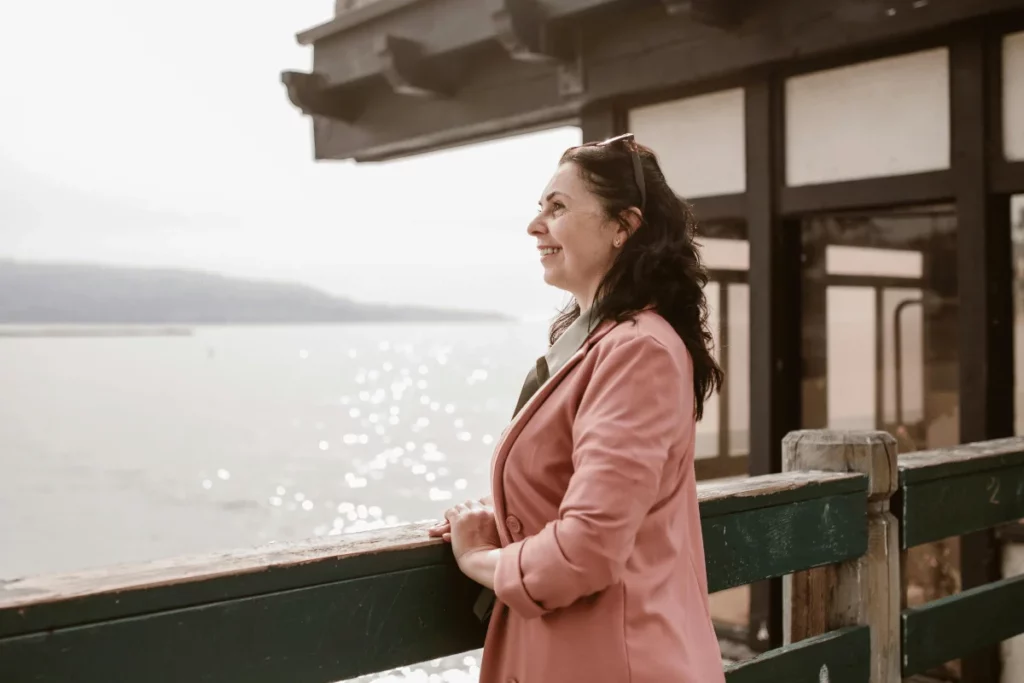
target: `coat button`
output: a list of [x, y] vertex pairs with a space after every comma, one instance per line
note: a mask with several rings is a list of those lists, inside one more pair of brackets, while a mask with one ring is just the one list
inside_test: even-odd
[[509, 515], [506, 520], [507, 527], [511, 533], [516, 534], [520, 533], [522, 530], [522, 525], [519, 519], [513, 515]]

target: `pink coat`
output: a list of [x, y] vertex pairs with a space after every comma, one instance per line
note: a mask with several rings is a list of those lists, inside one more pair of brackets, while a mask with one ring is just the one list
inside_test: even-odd
[[601, 325], [584, 345], [525, 405], [499, 441], [492, 464], [492, 492], [502, 547], [495, 577], [496, 605], [488, 626], [480, 683], [719, 683], [724, 681], [720, 652], [709, 614], [707, 579], [695, 482], [692, 360], [684, 344], [666, 321], [653, 311], [644, 311], [632, 322]]

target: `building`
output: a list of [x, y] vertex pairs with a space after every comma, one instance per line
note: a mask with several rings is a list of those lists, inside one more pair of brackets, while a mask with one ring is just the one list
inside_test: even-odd
[[[714, 276], [709, 295], [719, 314], [719, 344], [730, 379], [713, 417], [718, 427], [699, 464], [702, 477], [778, 471], [782, 436], [800, 427], [883, 428], [896, 434], [903, 450], [925, 449], [1013, 434], [1024, 404], [1015, 409], [1015, 335], [1020, 252], [1010, 216], [1024, 212], [1024, 0], [384, 0], [339, 2], [335, 18], [298, 36], [313, 49], [313, 72], [282, 74], [291, 101], [312, 118], [316, 158], [376, 161], [575, 121], [588, 141], [628, 131], [658, 152], [671, 185], [696, 206]], [[909, 559], [921, 579], [909, 599], [982, 583], [1000, 574], [997, 547], [991, 534], [980, 534]], [[751, 592], [749, 638], [766, 643], [781, 637], [778, 585], [757, 587]], [[992, 652], [965, 663], [965, 680], [985, 680]], [[931, 563], [952, 549], [961, 561]]]

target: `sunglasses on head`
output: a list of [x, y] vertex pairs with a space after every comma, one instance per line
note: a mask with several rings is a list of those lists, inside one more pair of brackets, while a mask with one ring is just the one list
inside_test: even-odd
[[629, 150], [631, 156], [634, 174], [634, 178], [639, 191], [641, 199], [639, 209], [643, 212], [646, 201], [646, 189], [639, 151], [633, 133], [625, 133], [600, 142], [596, 142], [588, 143], [583, 146], [605, 146], [618, 143], [624, 143]]

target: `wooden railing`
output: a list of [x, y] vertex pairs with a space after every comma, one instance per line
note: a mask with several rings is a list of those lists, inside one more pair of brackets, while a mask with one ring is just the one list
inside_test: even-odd
[[[484, 630], [471, 609], [479, 591], [456, 567], [446, 546], [427, 539], [425, 527], [414, 525], [380, 532], [68, 575], [0, 582], [0, 682], [9, 683], [126, 681], [167, 682], [326, 683], [471, 650], [482, 646]], [[1024, 631], [1024, 580], [1009, 579], [900, 613], [900, 528], [903, 547], [1024, 517], [1024, 438], [905, 457], [898, 470], [894, 441], [882, 433], [799, 432], [783, 443], [786, 473], [698, 485], [710, 587], [714, 591], [785, 575], [786, 646], [726, 669], [729, 683], [792, 682], [885, 683]], [[888, 505], [896, 492], [902, 501], [898, 519]]]
[[[903, 502], [898, 510], [901, 521], [901, 546], [903, 550], [932, 541], [991, 528], [1024, 517], [1024, 438], [1010, 438], [966, 445], [953, 449], [919, 452], [900, 457], [900, 488]], [[985, 646], [995, 644], [1024, 632], [1024, 578], [1022, 574], [902, 611], [902, 672], [907, 676], [925, 671], [934, 666], [969, 654]]]

